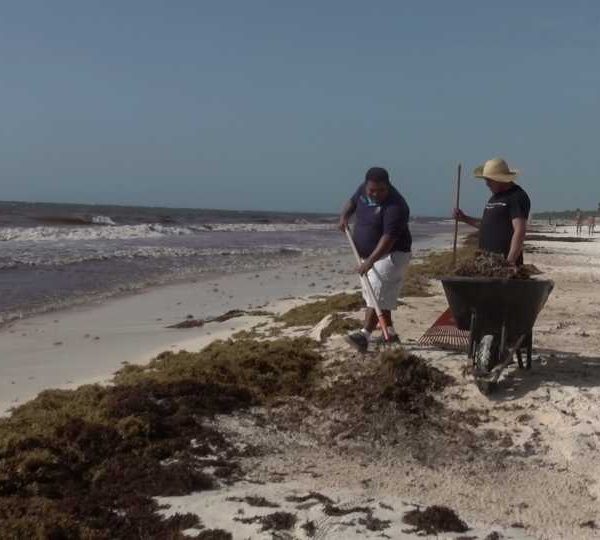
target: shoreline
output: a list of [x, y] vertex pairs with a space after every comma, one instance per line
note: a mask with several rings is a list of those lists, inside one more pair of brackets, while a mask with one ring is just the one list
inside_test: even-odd
[[[236, 331], [248, 329], [256, 318], [241, 317], [222, 323], [210, 323], [198, 329], [169, 329], [165, 327], [185, 320], [190, 315], [202, 319], [220, 315], [231, 309], [249, 310], [263, 308], [282, 311], [295, 305], [290, 296], [298, 303], [310, 296], [332, 293], [352, 289], [359, 284], [353, 273], [354, 262], [350, 253], [331, 255], [325, 258], [308, 257], [266, 270], [227, 274], [160, 286], [137, 292], [13, 321], [0, 329], [0, 416], [5, 415], [8, 409], [27, 401], [46, 388], [71, 389], [86, 383], [107, 382], [123, 363], [145, 363], [164, 350], [199, 349], [215, 339], [228, 337]], [[448, 245], [449, 233], [441, 233], [414, 243], [416, 252], [441, 249]]]
[[[46, 315], [57, 314], [79, 309], [84, 309], [133, 296], [146, 294], [155, 290], [172, 286], [198, 284], [216, 279], [224, 275], [233, 276], [253, 273], [285, 267], [293, 265], [294, 261], [301, 263], [305, 261], [317, 260], [320, 255], [310, 254], [302, 254], [290, 259], [281, 258], [277, 262], [264, 266], [258, 266], [253, 269], [238, 269], [225, 274], [213, 269], [175, 278], [165, 276], [154, 282], [136, 285], [129, 289], [106, 291], [69, 299], [67, 304], [60, 304], [44, 305], [30, 311], [26, 314], [12, 315], [8, 318], [6, 313], [0, 321], [0, 332], [6, 328], [18, 322]], [[332, 251], [327, 257], [336, 257], [338, 252]]]
[[[125, 286], [118, 286], [105, 290], [83, 292], [76, 296], [68, 295], [61, 299], [54, 299], [51, 304], [39, 299], [24, 307], [15, 306], [4, 310], [0, 316], [0, 331], [17, 322], [44, 315], [97, 305], [134, 295], [145, 294], [155, 289], [177, 285], [205, 282], [224, 275], [223, 271], [210, 266], [197, 272], [187, 268], [181, 276], [174, 273], [165, 273], [154, 277], [145, 282], [133, 282]], [[263, 271], [291, 266], [323, 258], [343, 256], [347, 253], [346, 245], [336, 247], [292, 248], [282, 247], [269, 258], [264, 257], [233, 269], [228, 268], [225, 275], [235, 275]], [[447, 231], [441, 231], [433, 234], [427, 233], [414, 241], [416, 246], [438, 245], [438, 237], [443, 237], [451, 233]], [[292, 252], [292, 256], [283, 254]]]

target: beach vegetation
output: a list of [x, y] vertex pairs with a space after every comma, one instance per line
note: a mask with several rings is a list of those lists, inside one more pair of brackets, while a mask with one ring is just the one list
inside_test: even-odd
[[[447, 251], [432, 252], [428, 254], [420, 261], [412, 266], [412, 271], [423, 277], [438, 279], [453, 274], [454, 268], [454, 258], [452, 250], [445, 250]], [[477, 251], [477, 246], [467, 244], [461, 246], [457, 249], [456, 260], [456, 265], [460, 265], [472, 259], [475, 255]]]
[[313, 340], [287, 338], [274, 341], [234, 340], [216, 342], [197, 353], [162, 353], [147, 366], [124, 365], [111, 386], [89, 385], [73, 390], [49, 390], [14, 410], [11, 416], [0, 420], [0, 519], [4, 538], [58, 538], [75, 539], [184, 538], [183, 531], [192, 527], [203, 528], [195, 515], [187, 514], [164, 518], [159, 515], [155, 496], [174, 496], [216, 488], [223, 482], [233, 482], [239, 473], [238, 459], [245, 452], [225, 437], [206, 421], [216, 414], [226, 414], [285, 395], [308, 395], [321, 359]]
[[341, 293], [329, 296], [323, 299], [301, 305], [293, 308], [277, 318], [276, 320], [285, 324], [285, 326], [314, 326], [326, 316], [333, 314], [356, 311], [365, 306], [361, 294], [357, 293]]
[[148, 381], [167, 383], [185, 380], [192, 380], [203, 383], [221, 384], [245, 389], [258, 399], [268, 400], [270, 396], [295, 395], [304, 395], [310, 387], [317, 368], [322, 359], [315, 341], [307, 338], [282, 338], [277, 340], [233, 339], [225, 341], [215, 341], [199, 352], [180, 351], [176, 352], [166, 351], [162, 353], [145, 366], [127, 365], [115, 374], [114, 382], [118, 384], [138, 384]]
[[526, 241], [533, 241], [554, 242], [575, 243], [588, 242], [592, 242], [595, 240], [592, 238], [582, 237], [578, 237], [552, 236], [540, 234], [530, 234], [526, 236]]
[[408, 268], [400, 296], [403, 298], [408, 297], [427, 297], [432, 296], [429, 285], [430, 285], [429, 278], [421, 273], [419, 266], [421, 265], [410, 265]]
[[458, 516], [454, 510], [444, 506], [431, 506], [422, 510], [419, 508], [409, 511], [403, 515], [403, 522], [414, 527], [414, 532], [422, 536], [429, 535], [437, 535], [446, 532], [465, 532], [470, 529], [465, 522]]
[[337, 313], [332, 315], [332, 319], [328, 326], [326, 327], [321, 335], [322, 339], [326, 339], [333, 335], [346, 334], [353, 331], [358, 330], [362, 327], [362, 323], [358, 319], [343, 316]]

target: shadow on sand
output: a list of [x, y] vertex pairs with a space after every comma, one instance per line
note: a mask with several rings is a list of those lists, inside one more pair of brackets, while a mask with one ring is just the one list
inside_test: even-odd
[[600, 387], [600, 356], [584, 356], [577, 353], [567, 352], [548, 349], [539, 349], [535, 351], [532, 369], [528, 370], [517, 369], [513, 364], [499, 382], [493, 394], [487, 397], [494, 401], [509, 401], [521, 398], [541, 387], [564, 386], [573, 386], [582, 390]]

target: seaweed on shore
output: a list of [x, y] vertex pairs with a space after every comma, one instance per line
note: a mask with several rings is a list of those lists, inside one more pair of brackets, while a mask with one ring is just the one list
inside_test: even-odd
[[171, 325], [170, 325], [165, 328], [174, 329], [179, 329], [196, 328], [204, 326], [205, 321], [201, 319], [185, 319], [187, 320]]
[[356, 319], [342, 316], [336, 313], [334, 314], [330, 323], [323, 331], [321, 335], [321, 339], [326, 339], [333, 335], [345, 334], [352, 331], [360, 329], [362, 327], [362, 323]]
[[[157, 514], [158, 506], [152, 497], [160, 495], [178, 495], [215, 488], [219, 482], [218, 478], [201, 467], [202, 460], [220, 456], [232, 476], [237, 470], [236, 449], [216, 431], [205, 424], [203, 416], [248, 407], [254, 400], [246, 390], [217, 385], [182, 381], [177, 383], [147, 383], [129, 387], [113, 387], [85, 386], [73, 391], [46, 391], [30, 402], [16, 409], [10, 417], [0, 422], [0, 460], [3, 464], [0, 476], [0, 518], [5, 536], [19, 538], [130, 538], [134, 536], [183, 538], [182, 530], [198, 525], [197, 516], [185, 515], [164, 519]], [[193, 438], [203, 442], [199, 446], [190, 445]]]
[[458, 516], [453, 510], [444, 506], [431, 506], [423, 510], [418, 508], [406, 513], [403, 518], [403, 522], [415, 527], [414, 531], [409, 532], [417, 532], [427, 534], [437, 534], [441, 532], [465, 532], [469, 530], [468, 526]]
[[225, 322], [231, 319], [246, 316], [272, 316], [272, 313], [262, 310], [258, 310], [248, 311], [235, 309], [218, 316], [205, 319], [194, 319], [191, 315], [185, 320], [175, 324], [167, 326], [166, 328], [173, 329], [183, 329], [201, 327], [208, 323], [219, 322]]
[[[359, 441], [367, 445], [392, 444], [402, 441], [402, 448], [420, 462], [432, 464], [440, 457], [445, 458], [453, 448], [462, 447], [465, 442], [471, 443], [473, 437], [471, 426], [452, 416], [437, 396], [445, 387], [454, 383], [454, 379], [419, 357], [398, 349], [380, 354], [374, 361], [337, 378], [334, 385], [324, 387], [316, 393], [312, 402], [337, 420], [329, 432], [335, 444], [344, 444], [346, 440]], [[440, 436], [449, 443], [444, 446], [444, 457], [439, 454]]]
[[160, 354], [148, 364], [143, 366], [127, 365], [117, 372], [114, 381], [119, 384], [135, 384], [145, 381], [172, 382], [189, 379], [205, 382], [209, 381], [246, 389], [254, 395], [264, 399], [285, 395], [305, 395], [311, 387], [316, 367], [323, 359], [316, 349], [318, 343], [307, 338], [282, 339], [261, 341], [250, 339], [215, 341], [198, 353], [183, 351], [176, 352], [166, 351]]
[[434, 405], [433, 393], [440, 391], [453, 382], [452, 378], [436, 368], [428, 365], [426, 361], [417, 356], [395, 351], [387, 351], [381, 355], [382, 374], [381, 379], [385, 382], [381, 396], [394, 402], [405, 411], [420, 414]]
[[275, 530], [289, 530], [293, 528], [297, 521], [297, 516], [291, 513], [282, 511], [278, 511], [270, 514], [250, 517], [245, 518], [235, 517], [234, 520], [246, 524], [260, 523], [262, 526], [261, 531]]
[[[452, 274], [454, 269], [454, 256], [451, 250], [431, 252], [419, 262], [411, 266], [412, 270], [422, 276], [429, 278], [441, 278]], [[459, 265], [473, 258], [478, 249], [473, 244], [467, 244], [457, 248], [456, 264]]]
[[427, 276], [422, 273], [421, 265], [417, 264], [418, 265], [410, 265], [408, 268], [400, 296], [403, 297], [426, 297], [433, 296], [429, 290], [429, 280]]
[[426, 416], [429, 411], [434, 412], [438, 406], [433, 394], [439, 392], [454, 382], [453, 378], [429, 364], [421, 357], [408, 353], [401, 349], [381, 353], [375, 362], [361, 375], [349, 374], [347, 378], [337, 381], [335, 387], [324, 390], [315, 399], [322, 407], [341, 405], [347, 410], [354, 408], [358, 409], [351, 415], [356, 418], [366, 409], [371, 409], [378, 404], [392, 403], [404, 413], [409, 415]]
[[263, 497], [259, 496], [247, 496], [243, 497], [229, 497], [225, 500], [233, 502], [244, 502], [250, 506], [256, 507], [273, 508], [278, 508], [281, 506], [278, 504], [270, 501]]
[[528, 234], [525, 239], [527, 241], [533, 241], [556, 242], [572, 243], [591, 242], [595, 240], [593, 238], [585, 237], [580, 237], [552, 236], [540, 234]]
[[317, 531], [317, 527], [314, 521], [310, 520], [307, 520], [301, 527], [305, 532], [306, 536], [310, 538], [314, 537]]
[[280, 322], [284, 322], [286, 326], [314, 326], [325, 317], [328, 315], [343, 312], [352, 312], [361, 309], [364, 305], [361, 293], [341, 293], [329, 296], [324, 299], [304, 304], [291, 309], [276, 319]]
[[[0, 420], [0, 518], [4, 538], [122, 539], [137, 538], [184, 538], [183, 530], [201, 526], [196, 516], [188, 514], [165, 518], [159, 515], [154, 496], [175, 496], [214, 488], [239, 478], [238, 460], [244, 453], [206, 421], [215, 414], [227, 414], [281, 395], [308, 393], [320, 357], [309, 340], [283, 339], [271, 342], [218, 342], [198, 353], [163, 354], [148, 367], [126, 366], [116, 377], [113, 386], [87, 385], [74, 390], [49, 390], [14, 410], [11, 416]], [[228, 538], [226, 531], [206, 532], [205, 538]]]
[[233, 535], [229, 532], [222, 529], [210, 529], [208, 530], [202, 530], [196, 538], [196, 540], [233, 540]]

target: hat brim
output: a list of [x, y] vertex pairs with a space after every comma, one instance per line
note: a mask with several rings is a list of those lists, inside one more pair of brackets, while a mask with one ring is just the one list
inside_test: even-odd
[[498, 182], [507, 183], [515, 182], [519, 174], [519, 170], [510, 170], [508, 174], [489, 174], [484, 176], [483, 173], [484, 166], [482, 165], [474, 169], [473, 173], [476, 178], [483, 179], [488, 179], [493, 180]]

